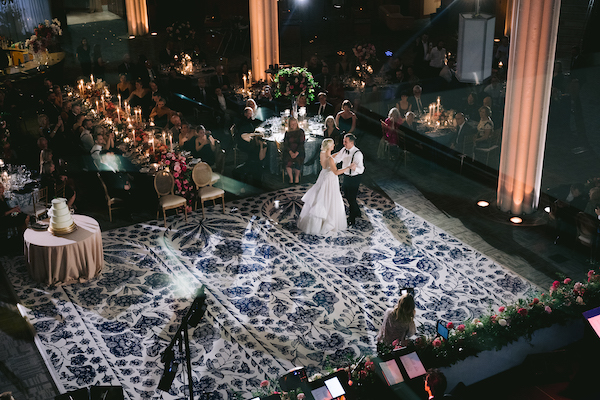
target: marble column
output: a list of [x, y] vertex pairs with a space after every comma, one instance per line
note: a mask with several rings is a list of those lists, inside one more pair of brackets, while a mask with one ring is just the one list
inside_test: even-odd
[[149, 29], [148, 14], [147, 9], [146, 0], [125, 0], [126, 6], [126, 12], [128, 28], [129, 35], [143, 35], [148, 33]]
[[267, 80], [268, 75], [265, 71], [269, 68], [269, 65], [279, 64], [279, 45], [277, 0], [249, 0], [250, 22], [251, 46], [252, 68], [252, 81]]
[[513, 0], [513, 6], [505, 108], [497, 196], [497, 204], [502, 211], [510, 212], [516, 215], [533, 213], [538, 205], [539, 200], [548, 115], [560, 9], [560, 0]]

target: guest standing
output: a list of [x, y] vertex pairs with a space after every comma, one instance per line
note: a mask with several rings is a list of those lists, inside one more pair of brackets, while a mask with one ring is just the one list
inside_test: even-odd
[[105, 74], [106, 62], [103, 60], [102, 55], [101, 48], [100, 44], [95, 44], [93, 50], [93, 72], [94, 76], [103, 80], [105, 79]]
[[80, 45], [76, 48], [76, 57], [80, 64], [82, 70], [82, 74], [86, 77], [91, 75], [92, 71], [92, 64], [90, 54], [91, 50], [86, 38], [83, 38]]
[[283, 161], [290, 184], [295, 183], [299, 183], [300, 175], [304, 162], [305, 152], [304, 148], [305, 134], [303, 130], [299, 128], [297, 118], [291, 117], [288, 124], [288, 129], [284, 137], [283, 152]]

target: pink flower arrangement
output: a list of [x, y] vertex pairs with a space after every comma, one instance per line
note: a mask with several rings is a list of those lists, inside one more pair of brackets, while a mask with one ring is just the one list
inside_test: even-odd
[[527, 316], [528, 314], [528, 310], [524, 308], [519, 308], [517, 312], [519, 314], [522, 316]]
[[432, 343], [433, 347], [437, 348], [441, 347], [442, 343], [441, 340], [436, 338], [437, 339], [434, 339]]
[[505, 307], [504, 306], [500, 306], [502, 307], [499, 307], [498, 312], [499, 312], [501, 313], [505, 311]]
[[193, 198], [195, 186], [191, 178], [191, 171], [187, 167], [186, 161], [185, 157], [175, 153], [168, 152], [161, 155], [161, 160], [163, 164], [168, 166], [172, 173], [175, 180], [175, 194], [182, 196], [187, 199], [189, 208], [191, 211], [191, 205]]
[[550, 306], [545, 306], [545, 312], [549, 314], [552, 313], [552, 310]]
[[451, 322], [450, 321], [447, 325], [448, 330], [449, 329], [453, 329], [454, 328], [454, 324]]
[[269, 386], [270, 384], [271, 383], [267, 380], [263, 380], [260, 384], [261, 389], [262, 388], [265, 388]]
[[565, 285], [570, 283], [572, 280], [569, 278], [565, 278], [563, 282]]
[[538, 298], [534, 298], [532, 303], [534, 304], [538, 304], [539, 303], [539, 299]]
[[466, 328], [464, 324], [459, 324], [461, 325], [458, 325], [456, 329], [460, 332], [463, 332], [465, 329]]

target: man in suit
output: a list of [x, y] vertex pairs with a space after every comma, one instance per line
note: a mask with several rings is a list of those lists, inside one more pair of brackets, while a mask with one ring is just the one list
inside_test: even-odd
[[327, 94], [324, 92], [320, 92], [318, 95], [318, 100], [311, 108], [311, 114], [314, 116], [320, 116], [324, 119], [329, 116], [334, 114], [334, 108], [332, 104], [327, 101]]
[[224, 70], [222, 65], [218, 65], [216, 68], [216, 75], [214, 75], [211, 79], [210, 84], [211, 82], [211, 87], [215, 88], [219, 88], [223, 91], [228, 91], [230, 87], [230, 82], [228, 76], [224, 74]]
[[328, 68], [327, 64], [323, 64], [321, 69], [321, 73], [317, 74], [314, 78], [316, 82], [323, 91], [327, 89], [327, 87], [331, 82], [331, 75]]
[[158, 79], [158, 75], [154, 68], [153, 69], [152, 63], [150, 60], [146, 60], [142, 66], [140, 68], [139, 73], [139, 77], [142, 81], [145, 86], [147, 87], [150, 81], [155, 81]]
[[428, 107], [428, 104], [422, 95], [422, 87], [416, 84], [413, 88], [413, 95], [410, 99], [411, 106], [411, 110], [417, 114], [421, 114], [425, 113]]
[[[476, 133], [475, 129], [468, 125], [465, 117], [463, 113], [460, 112], [455, 115], [456, 126], [456, 130], [451, 140], [450, 148], [459, 152], [463, 154], [467, 154], [472, 152], [473, 137]], [[471, 148], [467, 147], [471, 144]]]
[[168, 41], [165, 48], [159, 54], [159, 60], [160, 64], [173, 65], [174, 65], [175, 61], [175, 57], [174, 44], [172, 41]]
[[428, 34], [424, 33], [421, 38], [417, 39], [414, 50], [414, 64], [415, 68], [419, 71], [426, 71], [430, 61], [426, 59], [426, 58], [429, 53], [431, 43], [429, 42], [429, 38]]
[[118, 72], [119, 74], [123, 74], [127, 76], [127, 81], [132, 82], [135, 78], [135, 71], [136, 67], [135, 64], [131, 63], [129, 54], [125, 54], [123, 57], [123, 61], [122, 63], [118, 65]]

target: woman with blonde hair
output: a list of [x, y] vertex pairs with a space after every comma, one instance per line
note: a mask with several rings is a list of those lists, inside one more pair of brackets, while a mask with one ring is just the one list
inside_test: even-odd
[[406, 344], [408, 338], [416, 334], [416, 329], [414, 321], [414, 317], [416, 312], [414, 298], [409, 292], [400, 297], [397, 304], [394, 308], [390, 308], [385, 311], [381, 328], [377, 336], [377, 342], [381, 342], [388, 345], [392, 344], [395, 340], [399, 340], [402, 345]]
[[322, 141], [320, 156], [320, 161], [322, 168], [316, 183], [308, 190], [302, 198], [304, 206], [299, 217], [297, 225], [300, 230], [307, 234], [316, 235], [327, 235], [331, 233], [345, 230], [347, 228], [346, 215], [343, 200], [341, 195], [338, 176], [346, 171], [357, 167], [354, 163], [345, 168], [338, 169], [331, 154], [334, 147], [334, 142], [332, 138], [327, 138]]

